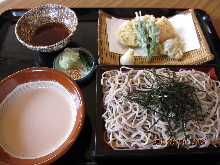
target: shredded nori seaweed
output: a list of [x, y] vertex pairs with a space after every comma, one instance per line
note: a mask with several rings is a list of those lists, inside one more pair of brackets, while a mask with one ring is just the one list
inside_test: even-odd
[[[191, 120], [201, 120], [203, 115], [202, 114], [202, 109], [200, 101], [196, 95], [196, 91], [201, 91], [195, 87], [187, 82], [179, 82], [176, 80], [176, 76], [175, 72], [167, 69], [163, 71], [167, 76], [157, 74], [155, 69], [149, 70], [154, 76], [154, 78], [150, 78], [146, 74], [146, 78], [153, 84], [157, 85], [147, 86], [145, 87], [150, 91], [143, 91], [137, 90], [125, 96], [128, 100], [136, 103], [148, 109], [151, 107], [156, 107], [150, 110], [154, 113], [161, 119], [168, 122], [168, 128], [170, 136], [171, 137], [175, 138], [176, 133], [173, 131], [177, 128], [181, 129], [178, 131], [183, 131], [186, 138], [186, 124]], [[149, 131], [158, 121], [158, 119], [152, 127], [147, 130]], [[175, 127], [171, 126], [175, 124]]]

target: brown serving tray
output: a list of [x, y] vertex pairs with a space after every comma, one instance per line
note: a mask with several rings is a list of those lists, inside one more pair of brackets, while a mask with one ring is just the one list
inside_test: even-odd
[[[53, 53], [51, 54], [35, 52], [30, 50], [25, 47], [16, 39], [14, 31], [15, 25], [17, 21], [23, 14], [30, 9], [11, 9], [6, 11], [0, 15], [0, 80], [17, 71], [30, 67], [53, 67], [53, 61], [60, 52]], [[85, 120], [83, 128], [79, 136], [73, 146], [59, 159], [53, 163], [54, 165], [77, 164], [111, 164], [111, 161], [109, 161], [104, 158], [104, 162], [98, 162], [94, 156], [95, 146], [95, 134], [98, 128], [95, 124], [96, 118], [96, 102], [100, 101], [101, 97], [96, 97], [96, 79], [95, 74], [87, 81], [80, 85], [84, 97], [86, 108]], [[141, 10], [144, 13], [152, 14], [158, 17], [163, 15], [168, 17], [179, 13], [187, 9], [169, 9], [147, 8], [72, 8], [76, 13], [79, 19], [79, 25], [72, 41], [68, 46], [75, 47], [83, 47], [89, 50], [95, 57], [97, 61], [98, 57], [98, 42], [97, 44], [98, 36], [98, 11], [101, 10], [110, 15], [121, 18], [129, 17], [133, 17], [135, 11]], [[211, 52], [216, 57], [211, 61], [202, 65], [205, 66], [213, 67], [219, 64], [219, 59], [218, 57], [220, 53], [219, 40], [218, 36], [209, 16], [206, 12], [198, 9], [194, 10], [203, 32], [205, 36]], [[169, 163], [175, 158], [166, 158], [160, 160]], [[123, 160], [123, 164], [129, 164], [129, 160]], [[117, 156], [117, 154], [112, 154], [113, 161]], [[101, 154], [101, 150], [96, 150], [96, 154]], [[143, 161], [141, 160], [135, 160], [136, 163]], [[154, 163], [154, 161], [148, 161], [148, 163]], [[218, 159], [213, 159], [210, 161], [215, 161]], [[108, 152], [114, 152], [113, 150]]]

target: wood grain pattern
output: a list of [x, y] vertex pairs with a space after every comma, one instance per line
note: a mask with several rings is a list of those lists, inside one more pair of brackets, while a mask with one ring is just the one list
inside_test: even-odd
[[1, 13], [8, 9], [15, 8], [32, 8], [41, 5], [49, 3], [53, 3], [58, 4], [65, 5], [69, 7], [140, 7], [161, 8], [194, 8], [201, 9], [207, 12], [211, 17], [214, 25], [220, 37], [220, 0], [116, 0], [63, 0], [5, 0], [4, 2], [0, 3], [0, 13]]

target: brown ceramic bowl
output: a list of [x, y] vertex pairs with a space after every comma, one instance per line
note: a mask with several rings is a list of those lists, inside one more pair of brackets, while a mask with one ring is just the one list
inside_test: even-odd
[[[38, 7], [34, 8], [30, 10], [21, 17], [18, 21], [15, 28], [15, 33], [18, 40], [25, 46], [30, 49], [41, 52], [52, 52], [57, 51], [61, 49], [67, 45], [70, 41], [75, 31], [78, 24], [78, 20], [76, 15], [74, 11], [69, 8], [65, 6], [58, 5], [52, 4], [48, 4]], [[32, 43], [32, 40], [36, 33], [41, 27], [41, 30], [43, 26], [47, 24], [57, 24], [55, 23], [59, 23], [65, 26], [68, 30], [69, 31], [67, 35], [64, 39], [59, 40], [53, 44], [51, 43], [47, 45], [36, 45]], [[48, 36], [52, 33], [47, 33], [46, 38], [55, 36]], [[59, 36], [61, 35], [63, 34], [59, 34]]]
[[48, 164], [54, 161], [63, 155], [71, 146], [74, 143], [78, 136], [82, 128], [84, 120], [85, 111], [85, 107], [82, 94], [79, 88], [74, 81], [71, 80], [68, 76], [61, 72], [54, 69], [42, 67], [35, 67], [33, 68], [29, 68], [15, 73], [4, 79], [0, 82], [0, 89], [1, 93], [0, 98], [0, 104], [4, 99], [10, 92], [19, 85], [25, 83], [32, 81], [55, 81], [59, 83], [67, 89], [71, 94], [75, 94], [77, 96], [76, 99], [76, 106], [77, 114], [75, 124], [73, 129], [69, 137], [68, 138], [58, 149], [51, 153], [45, 156], [39, 158], [31, 159], [22, 159], [16, 158], [8, 154], [0, 147], [0, 164], [20, 165], [43, 164]]

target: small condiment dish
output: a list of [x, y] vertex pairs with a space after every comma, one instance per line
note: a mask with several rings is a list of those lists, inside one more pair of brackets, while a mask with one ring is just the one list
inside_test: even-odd
[[78, 24], [78, 20], [76, 15], [74, 11], [69, 8], [65, 6], [58, 5], [52, 4], [48, 4], [38, 7], [34, 8], [30, 10], [21, 17], [18, 21], [15, 28], [15, 33], [18, 40], [25, 46], [30, 49], [41, 52], [54, 52], [59, 50], [66, 46], [70, 41], [73, 36], [75, 31]]
[[[61, 68], [59, 64], [60, 58], [62, 57], [62, 53], [60, 54], [54, 59], [53, 68], [63, 72], [65, 73], [75, 81], [76, 83], [81, 84], [90, 78], [96, 67], [96, 64], [95, 59], [91, 52], [84, 48], [81, 47], [77, 48], [69, 48], [76, 52], [79, 52], [79, 61], [76, 62], [76, 65], [74, 65], [66, 69]], [[79, 66], [80, 62], [84, 66], [87, 71], [85, 71], [83, 75], [79, 78], [75, 78], [74, 79], [75, 75], [70, 75], [69, 69], [73, 68], [80, 69], [81, 66]]]

